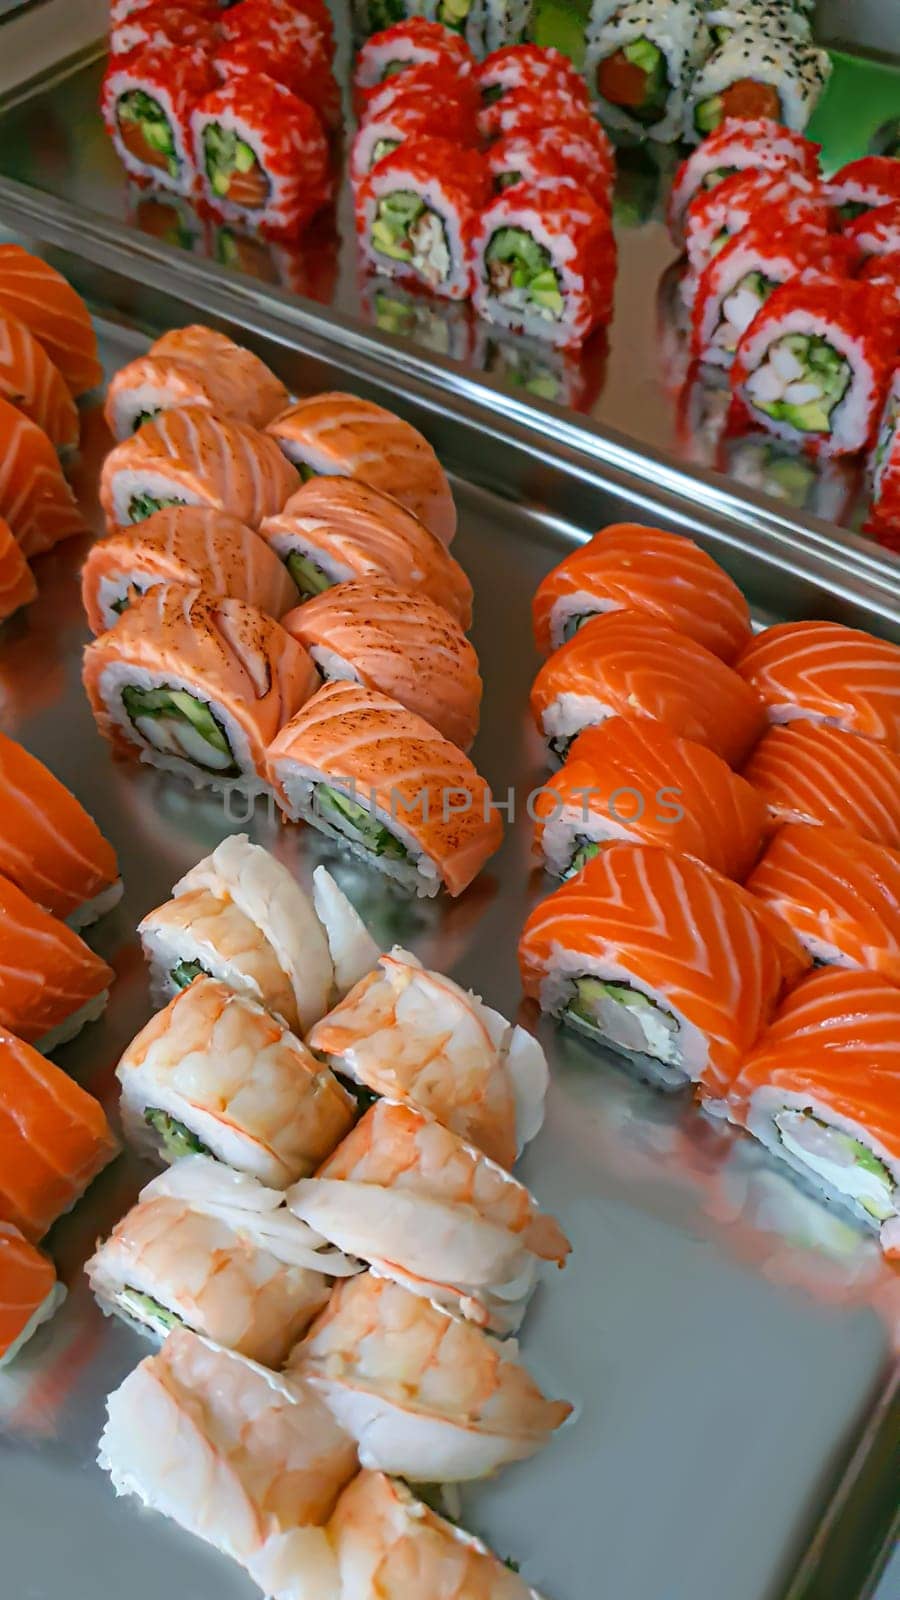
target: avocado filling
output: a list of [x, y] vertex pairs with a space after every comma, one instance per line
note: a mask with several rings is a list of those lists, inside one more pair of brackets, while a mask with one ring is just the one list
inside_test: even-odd
[[139, 494], [132, 497], [128, 509], [128, 515], [131, 523], [136, 523], [146, 519], [162, 509], [172, 506], [181, 505], [185, 503], [177, 497], [159, 498], [146, 494]]
[[505, 92], [505, 86], [501, 83], [495, 83], [482, 88], [481, 95], [482, 104], [486, 107], [496, 103], [502, 98]]
[[146, 742], [163, 753], [180, 757], [218, 774], [237, 776], [239, 772], [228, 738], [208, 705], [187, 692], [166, 686], [155, 689], [145, 689], [129, 683], [122, 690], [122, 703], [133, 726]]
[[892, 1177], [886, 1165], [860, 1141], [824, 1122], [808, 1110], [801, 1111], [785, 1109], [773, 1118], [781, 1144], [796, 1159], [833, 1189], [856, 1202], [879, 1223], [897, 1214], [898, 1193]]
[[392, 60], [384, 68], [381, 75], [381, 81], [383, 82], [397, 75], [407, 69], [410, 65], [410, 61], [398, 60]]
[[842, 222], [850, 222], [873, 208], [867, 201], [848, 201], [838, 207], [838, 214]]
[[593, 618], [597, 613], [574, 613], [566, 618], [563, 628], [563, 643], [573, 638], [582, 626]]
[[472, 0], [440, 0], [436, 14], [436, 20], [453, 31], [463, 33], [471, 8]]
[[187, 1155], [197, 1154], [213, 1156], [213, 1152], [185, 1125], [159, 1108], [146, 1107], [144, 1111], [144, 1120], [158, 1135], [162, 1143], [164, 1154], [174, 1162]]
[[600, 62], [597, 71], [597, 87], [601, 96], [611, 104], [621, 107], [642, 124], [651, 125], [661, 120], [665, 115], [671, 86], [665, 54], [655, 43], [646, 37], [639, 37]]
[[566, 878], [574, 876], [582, 870], [588, 862], [597, 856], [601, 848], [600, 842], [594, 840], [578, 839], [568, 867], [565, 873]]
[[399, 147], [401, 141], [393, 139], [386, 139], [378, 140], [373, 148], [370, 164], [370, 170], [382, 159], [391, 153]]
[[694, 115], [695, 126], [698, 132], [703, 135], [716, 129], [723, 119], [724, 111], [722, 96], [718, 94], [709, 97], [697, 104]]
[[629, 1053], [643, 1054], [668, 1065], [676, 1065], [680, 1062], [679, 1023], [669, 1011], [628, 984], [603, 981], [593, 977], [583, 976], [574, 979], [570, 996], [562, 1011], [562, 1018], [590, 1038]]
[[559, 399], [562, 387], [559, 375], [550, 367], [526, 350], [506, 347], [492, 342], [489, 348], [489, 355], [486, 370], [492, 374], [500, 374], [510, 383], [539, 398], [552, 401]]
[[321, 593], [331, 587], [331, 578], [308, 557], [294, 551], [288, 555], [286, 562], [287, 568], [301, 595], [305, 599]]
[[522, 181], [522, 174], [515, 171], [507, 171], [496, 176], [494, 185], [496, 192], [501, 192], [510, 187]]
[[[203, 148], [206, 171], [213, 193], [221, 198], [233, 198], [239, 203], [257, 206], [264, 204], [269, 192], [269, 182], [252, 147], [238, 136], [237, 132], [218, 123], [210, 123], [203, 129]], [[249, 192], [243, 193], [245, 186]]]
[[737, 349], [737, 343], [777, 285], [760, 271], [752, 271], [744, 276], [732, 291], [723, 299], [721, 320], [713, 335], [713, 343], [731, 354]]
[[159, 102], [142, 90], [134, 89], [121, 96], [117, 102], [116, 113], [120, 134], [126, 147], [134, 157], [176, 178], [180, 175], [180, 163], [176, 150], [174, 136], [168, 117]]
[[132, 1286], [125, 1286], [118, 1294], [117, 1303], [135, 1320], [152, 1328], [156, 1331], [164, 1334], [183, 1324], [182, 1318], [149, 1295], [141, 1292]]
[[406, 847], [370, 812], [340, 791], [320, 783], [315, 790], [315, 812], [333, 826], [342, 834], [360, 845], [370, 854], [402, 860], [409, 858]]
[[393, 24], [404, 20], [407, 14], [404, 0], [369, 0], [368, 13], [370, 33], [378, 33], [388, 28]]
[[756, 409], [775, 420], [784, 421], [803, 433], [826, 433], [830, 431], [833, 411], [846, 394], [851, 382], [852, 374], [849, 362], [823, 336], [793, 333], [781, 336], [768, 349], [766, 359], [746, 382], [746, 395]]
[[177, 990], [186, 989], [197, 977], [210, 975], [200, 962], [195, 960], [191, 961], [184, 960], [176, 964], [170, 973], [170, 979]]
[[145, 423], [153, 421], [160, 415], [160, 408], [143, 410], [136, 415], [133, 421], [132, 428], [132, 432], [137, 432]]
[[736, 175], [740, 169], [731, 167], [722, 167], [711, 170], [703, 179], [702, 188], [706, 190], [710, 190], [716, 187], [728, 177]]
[[558, 320], [563, 314], [564, 302], [558, 275], [553, 267], [549, 251], [524, 229], [517, 227], [504, 227], [495, 232], [489, 242], [485, 256], [485, 263], [488, 280], [500, 303], [521, 310], [529, 309], [549, 320]]
[[410, 191], [396, 190], [379, 199], [372, 228], [372, 245], [377, 253], [407, 264], [416, 270], [433, 287], [446, 280], [451, 270], [451, 254], [443, 220], [420, 196]]

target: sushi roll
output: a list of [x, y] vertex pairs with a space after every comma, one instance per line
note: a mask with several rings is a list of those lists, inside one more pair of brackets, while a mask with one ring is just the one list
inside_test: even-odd
[[837, 276], [803, 277], [781, 285], [771, 294], [738, 343], [731, 374], [732, 390], [751, 420], [777, 436], [802, 443], [813, 452], [828, 457], [853, 454], [873, 443], [896, 351], [897, 333], [881, 290]]
[[135, 1204], [84, 1266], [93, 1292], [105, 1314], [118, 1315], [146, 1334], [165, 1336], [174, 1327], [183, 1326], [264, 1365], [277, 1369], [328, 1301], [332, 1279], [359, 1270], [286, 1210], [283, 1194], [202, 1155], [187, 1156], [145, 1186]]
[[399, 86], [382, 104], [375, 105], [368, 111], [355, 136], [351, 148], [349, 170], [352, 183], [358, 189], [378, 163], [408, 141], [415, 142], [424, 137], [438, 138], [462, 146], [474, 146], [476, 142], [474, 113], [468, 102], [455, 95], [455, 80], [449, 80], [446, 84], [434, 83], [426, 95], [406, 95]]
[[877, 208], [900, 201], [900, 163], [893, 157], [873, 155], [852, 161], [834, 173], [825, 186], [828, 197], [843, 222], [849, 222]]
[[900, 247], [896, 250], [880, 255], [868, 256], [859, 272], [860, 279], [883, 289], [900, 309]]
[[456, 619], [443, 607], [423, 594], [414, 595], [384, 580], [370, 579], [340, 584], [312, 598], [283, 618], [283, 627], [303, 645], [324, 678], [357, 681], [386, 694], [420, 716], [462, 750], [469, 750], [478, 729], [482, 688], [477, 656]]
[[239, 4], [225, 8], [219, 19], [219, 33], [226, 42], [237, 40], [258, 40], [267, 45], [272, 43], [291, 48], [299, 55], [322, 54], [330, 64], [334, 54], [334, 24], [325, 0], [305, 0], [300, 4], [287, 0], [242, 0]]
[[265, 236], [292, 236], [330, 199], [332, 183], [327, 139], [315, 110], [280, 83], [267, 78], [239, 74], [197, 102], [190, 117], [194, 156], [205, 199], [218, 215], [231, 222], [250, 221]]
[[[467, 577], [439, 539], [415, 515], [391, 496], [358, 479], [322, 476], [307, 482], [288, 502], [280, 514], [265, 519], [259, 532], [285, 564], [301, 600], [308, 600], [348, 581], [382, 579], [412, 594], [421, 594], [440, 604], [466, 629], [472, 620], [472, 587]], [[372, 468], [372, 475], [392, 465], [387, 455]]]
[[416, 19], [424, 15], [424, 0], [352, 0], [352, 11], [355, 39], [360, 45], [373, 36], [377, 36], [399, 22]]
[[751, 641], [750, 608], [736, 584], [706, 552], [684, 536], [637, 524], [611, 524], [566, 556], [539, 584], [531, 607], [536, 648], [546, 656], [566, 642], [594, 615], [622, 609], [647, 613], [691, 638], [724, 661], [732, 662]]
[[826, 234], [831, 226], [832, 212], [818, 183], [812, 181], [796, 167], [785, 167], [775, 170], [763, 168], [738, 171], [709, 187], [700, 189], [688, 206], [684, 218], [684, 239], [689, 269], [682, 292], [685, 302], [692, 303], [700, 275], [725, 245], [751, 223], [772, 223], [783, 228], [794, 227]]
[[115, 852], [76, 797], [36, 758], [15, 741], [0, 732], [0, 858], [5, 876], [47, 911], [76, 929], [92, 924], [118, 903], [122, 895], [122, 884]]
[[40, 1252], [11, 1224], [0, 1221], [0, 1369], [12, 1362], [41, 1325], [53, 1318], [65, 1298], [66, 1289], [57, 1279], [55, 1267], [49, 1257]]
[[780, 829], [746, 883], [748, 888], [782, 917], [817, 964], [871, 969], [894, 983], [900, 983], [900, 855], [863, 839], [849, 831], [820, 826], [813, 834], [805, 824], [788, 824]]
[[489, 174], [496, 194], [521, 181], [531, 186], [568, 182], [586, 193], [600, 206], [610, 207], [611, 192], [615, 174], [615, 161], [611, 145], [608, 154], [602, 154], [595, 139], [588, 139], [575, 124], [522, 130], [496, 140], [486, 152]]
[[504, 47], [515, 44], [528, 37], [533, 25], [535, 0], [425, 0], [424, 8], [426, 16], [463, 36], [474, 54], [480, 59]]
[[573, 1412], [569, 1403], [549, 1401], [519, 1361], [514, 1347], [489, 1338], [476, 1326], [459, 1320], [395, 1283], [368, 1272], [337, 1286], [326, 1309], [288, 1359], [287, 1373], [309, 1385], [327, 1405], [339, 1426], [355, 1440], [361, 1466], [417, 1481], [460, 1482], [489, 1476], [504, 1465], [533, 1456]]
[[697, 282], [693, 306], [692, 331], [692, 357], [701, 363], [730, 367], [739, 342], [775, 288], [798, 276], [830, 269], [837, 276], [842, 264], [831, 259], [827, 233], [806, 230], [795, 218], [787, 221], [765, 209], [726, 242], [709, 263]]
[[209, 16], [180, 4], [167, 4], [153, 0], [149, 3], [137, 6], [124, 18], [109, 28], [109, 52], [113, 57], [127, 54], [136, 49], [162, 51], [177, 48], [194, 51], [199, 59], [210, 56], [216, 45], [216, 30]]
[[416, 1499], [405, 1484], [381, 1473], [359, 1472], [341, 1496], [326, 1529], [306, 1531], [294, 1542], [289, 1535], [269, 1540], [247, 1566], [255, 1582], [275, 1600], [297, 1600], [313, 1572], [316, 1585], [315, 1600], [362, 1600], [376, 1593], [386, 1573], [414, 1573], [419, 1592], [455, 1600], [541, 1600], [510, 1561], [503, 1562], [481, 1542]]
[[729, 1120], [746, 1129], [807, 1182], [848, 1209], [859, 1220], [877, 1228], [896, 1217], [900, 1208], [900, 1148], [895, 1127], [898, 1096], [897, 1040], [900, 1035], [900, 989], [875, 972], [826, 970], [809, 975], [785, 1000], [766, 1033], [746, 1059], [729, 1089], [726, 1108]]
[[699, 862], [657, 847], [621, 843], [609, 845], [577, 875], [535, 908], [526, 922], [518, 949], [524, 993], [570, 1028], [626, 1057], [640, 1074], [661, 1088], [674, 1089], [700, 1080], [715, 1098], [725, 1091], [774, 1010], [785, 978], [781, 952], [751, 895]]
[[37, 597], [38, 590], [34, 576], [8, 523], [0, 516], [0, 624], [7, 620], [23, 607], [32, 603]]
[[383, 82], [400, 77], [411, 68], [423, 65], [446, 69], [450, 73], [464, 77], [472, 76], [476, 60], [463, 38], [440, 23], [415, 16], [400, 21], [369, 38], [357, 53], [353, 73], [353, 86], [360, 109], [364, 108], [369, 94]]
[[0, 395], [42, 429], [57, 452], [65, 456], [78, 446], [80, 430], [79, 413], [73, 397], [63, 378], [27, 325], [12, 314], [0, 308]]
[[82, 570], [82, 600], [91, 630], [96, 635], [113, 626], [132, 601], [158, 585], [174, 584], [183, 588], [202, 590], [208, 598], [236, 598], [277, 619], [296, 603], [296, 589], [287, 571], [270, 546], [234, 516], [210, 507], [182, 505], [162, 509], [136, 525], [118, 529], [93, 544]]
[[73, 492], [63, 473], [54, 447], [46, 433], [21, 411], [0, 396], [0, 516], [11, 529], [26, 561], [43, 553], [66, 539], [86, 533], [86, 524]]
[[0, 1146], [4, 1155], [0, 1171], [0, 1221], [15, 1226], [32, 1244], [41, 1240], [59, 1217], [69, 1211], [97, 1176], [118, 1155], [119, 1147], [99, 1102], [71, 1078], [18, 1037], [0, 1027]]
[[579, 735], [563, 768], [543, 785], [536, 800], [535, 843], [547, 870], [560, 878], [572, 877], [609, 842], [619, 839], [660, 845], [706, 863], [727, 877], [742, 881], [760, 853], [767, 813], [764, 799], [707, 747], [671, 735], [663, 725], [644, 718], [613, 717]]
[[812, 184], [819, 180], [819, 146], [781, 124], [779, 120], [765, 117], [749, 118], [728, 116], [679, 165], [672, 183], [667, 215], [670, 233], [676, 245], [681, 242], [684, 218], [691, 201], [703, 190], [711, 188], [740, 172], [756, 169], [779, 171], [788, 168], [799, 170]]
[[13, 243], [0, 243], [0, 308], [16, 316], [28, 326], [62, 376], [76, 398], [103, 383], [103, 368], [98, 357], [97, 335], [87, 306], [65, 278], [46, 262]]
[[[871, 459], [872, 497], [870, 511], [870, 523], [876, 526], [885, 523], [890, 526], [900, 523], [900, 367], [894, 374], [888, 390], [878, 428], [877, 436]], [[900, 309], [900, 278], [898, 278], [898, 309]]]
[[280, 807], [291, 820], [305, 820], [407, 889], [430, 897], [444, 887], [454, 898], [466, 889], [502, 841], [503, 827], [488, 786], [465, 755], [422, 719], [383, 694], [358, 684], [332, 681], [319, 690], [306, 708], [287, 723], [268, 749], [268, 772]]
[[101, 104], [105, 125], [123, 165], [130, 176], [182, 195], [192, 194], [198, 177], [193, 151], [191, 120], [195, 105], [214, 88], [215, 79], [208, 59], [188, 46], [180, 48], [169, 46], [162, 49], [138, 49], [126, 55], [112, 56], [102, 85]]
[[76, 1036], [85, 1024], [100, 1017], [106, 1006], [114, 972], [71, 928], [43, 909], [8, 878], [0, 876], [0, 1027], [47, 1053]]
[[854, 248], [864, 257], [892, 254], [900, 250], [900, 201], [895, 201], [866, 212], [844, 226], [844, 236]]
[[265, 747], [317, 687], [319, 678], [305, 650], [272, 619], [239, 599], [211, 597], [199, 590], [157, 585], [131, 603], [113, 627], [90, 644], [84, 654], [83, 681], [99, 730], [118, 752], [188, 779], [195, 787], [234, 788], [247, 795], [266, 792]]
[[542, 1214], [527, 1189], [500, 1166], [417, 1109], [383, 1099], [376, 1102], [312, 1178], [301, 1180], [286, 1193], [287, 1204], [296, 1216], [351, 1257], [365, 1261], [378, 1274], [497, 1334], [516, 1333], [544, 1262], [564, 1266], [571, 1246], [554, 1218]]
[[147, 355], [128, 364], [117, 373], [108, 387], [104, 413], [114, 439], [123, 440], [161, 412], [182, 406], [205, 407], [221, 419], [241, 422], [253, 428], [262, 428], [285, 408], [289, 400], [288, 391], [260, 358], [222, 334], [200, 325], [167, 332], [152, 344]]
[[733, 33], [750, 29], [764, 37], [787, 37], [809, 42], [811, 38], [810, 22], [804, 10], [789, 0], [724, 0], [723, 4], [715, 0], [706, 0], [705, 21], [710, 33], [713, 48], [724, 45]]
[[482, 212], [472, 238], [472, 296], [476, 313], [500, 326], [518, 329], [563, 348], [580, 345], [611, 317], [616, 265], [616, 250], [608, 210], [564, 180], [544, 185], [517, 184], [500, 192]]
[[374, 403], [341, 392], [327, 392], [299, 400], [271, 424], [267, 431], [305, 480], [316, 477], [351, 478], [393, 498], [415, 516], [446, 546], [451, 545], [456, 529], [456, 512], [450, 484], [429, 441], [408, 422]]
[[157, 987], [168, 997], [200, 975], [211, 975], [266, 1007], [296, 1032], [303, 1032], [377, 963], [379, 952], [353, 907], [322, 866], [314, 872], [312, 902], [283, 864], [243, 834], [233, 834], [175, 883], [170, 901], [146, 915], [138, 928]]
[[471, 290], [470, 239], [489, 192], [487, 169], [481, 154], [440, 137], [424, 136], [407, 141], [381, 158], [359, 188], [356, 200], [356, 229], [363, 260], [387, 276], [424, 285], [433, 292], [452, 300], [469, 298]]
[[307, 1037], [310, 1049], [339, 1075], [373, 1093], [417, 1108], [508, 1169], [542, 1126], [548, 1077], [547, 1063], [538, 1042], [440, 973], [428, 971], [409, 953], [395, 947], [335, 1008], [314, 1025]]
[[323, 47], [312, 44], [302, 51], [289, 41], [268, 34], [255, 37], [240, 37], [219, 45], [213, 58], [213, 70], [224, 87], [237, 77], [249, 78], [253, 83], [261, 78], [273, 80], [313, 108], [325, 130], [330, 133], [339, 131], [342, 121], [341, 93], [333, 72], [329, 55]]
[[896, 644], [832, 621], [809, 621], [774, 625], [757, 635], [736, 664], [736, 670], [760, 700], [770, 723], [781, 724], [806, 719], [886, 744], [895, 752], [900, 751], [900, 648]]
[[639, 136], [647, 135], [660, 142], [678, 141], [682, 132], [686, 86], [706, 52], [709, 38], [701, 8], [690, 0], [633, 0], [616, 8], [612, 15], [593, 15], [586, 41], [585, 73], [600, 119]]
[[547, 741], [550, 752], [564, 760], [575, 737], [584, 729], [615, 715], [647, 717], [664, 724], [671, 733], [707, 745], [733, 767], [741, 766], [765, 728], [765, 711], [753, 687], [703, 646], [654, 617], [634, 610], [621, 610], [590, 619], [541, 666], [531, 691], [531, 709], [536, 725]]
[[220, 419], [203, 407], [185, 406], [143, 423], [136, 433], [116, 446], [105, 459], [101, 475], [100, 495], [108, 530], [138, 522], [167, 506], [188, 504], [209, 506], [232, 514], [255, 530], [265, 517], [278, 512], [299, 486], [300, 478], [270, 437], [242, 423]]
[[865, 840], [893, 849], [900, 849], [900, 757], [884, 745], [859, 739], [857, 735], [819, 721], [799, 720], [771, 728], [756, 747], [742, 774], [764, 799], [772, 825], [793, 822], [852, 830]]
[[212, 978], [198, 977], [153, 1018], [127, 1048], [116, 1069], [121, 1088], [121, 1117], [126, 1138], [142, 1153], [168, 1165], [187, 1155], [208, 1156], [279, 1191], [312, 1172], [332, 1151], [353, 1125], [354, 1100], [309, 1049], [261, 1006]]
[[784, 124], [788, 129], [801, 133], [808, 123], [833, 70], [828, 52], [807, 41], [786, 35], [764, 34], [749, 26], [737, 30], [708, 55], [691, 82], [685, 105], [684, 138], [696, 142], [720, 127], [726, 118], [767, 119]]
[[110, 1476], [117, 1495], [130, 1494], [237, 1561], [246, 1563], [275, 1536], [324, 1523], [334, 1506], [339, 1492], [358, 1470], [355, 1449], [318, 1397], [298, 1380], [274, 1373], [181, 1327], [173, 1331], [158, 1352], [145, 1358], [107, 1399], [107, 1420], [100, 1442], [99, 1463]]
[[476, 68], [475, 81], [481, 101], [478, 125], [480, 136], [487, 140], [495, 138], [503, 125], [497, 109], [507, 97], [523, 91], [536, 94], [550, 93], [556, 102], [568, 107], [573, 112], [589, 112], [590, 99], [583, 79], [567, 56], [555, 49], [530, 44], [516, 43], [493, 52]]

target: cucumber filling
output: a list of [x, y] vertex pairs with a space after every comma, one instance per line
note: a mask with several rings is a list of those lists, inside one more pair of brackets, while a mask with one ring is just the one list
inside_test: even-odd
[[297, 469], [303, 482], [307, 482], [319, 475], [318, 471], [308, 463], [302, 462], [297, 462]]
[[510, 170], [497, 175], [494, 186], [496, 192], [501, 192], [509, 188], [522, 181], [522, 174], [513, 170]]
[[411, 191], [397, 190], [379, 198], [372, 227], [372, 246], [377, 253], [407, 264], [420, 274], [430, 285], [435, 286], [449, 278], [452, 262], [444, 221], [420, 196]]
[[391, 60], [384, 68], [382, 72], [380, 81], [384, 82], [404, 71], [410, 65], [410, 61], [398, 60]]
[[668, 1010], [630, 985], [584, 976], [574, 979], [570, 996], [562, 1011], [563, 1019], [594, 1040], [608, 1044], [630, 1053], [643, 1054], [667, 1064], [678, 1065], [680, 1061], [679, 1022]]
[[212, 1152], [186, 1125], [159, 1108], [146, 1107], [143, 1114], [144, 1120], [160, 1138], [165, 1155], [175, 1161], [186, 1155], [200, 1154], [214, 1157]]
[[162, 509], [186, 503], [177, 497], [156, 497], [145, 494], [139, 494], [132, 497], [128, 509], [128, 515], [130, 523], [136, 523], [146, 519]]
[[318, 784], [315, 791], [315, 812], [341, 833], [360, 845], [370, 854], [401, 860], [409, 859], [407, 849], [398, 838], [371, 813], [340, 791], [324, 784]]
[[716, 187], [723, 181], [729, 177], [736, 175], [740, 169], [732, 167], [719, 167], [711, 170], [703, 179], [702, 188], [706, 190], [710, 190]]
[[127, 92], [119, 98], [116, 108], [116, 116], [125, 144], [141, 159], [141, 150], [133, 148], [135, 139], [142, 140], [146, 150], [145, 160], [151, 165], [168, 172], [171, 177], [177, 178], [180, 171], [180, 163], [176, 150], [174, 135], [167, 115], [160, 103], [144, 91], [136, 89]]
[[141, 410], [134, 418], [132, 426], [132, 431], [137, 432], [145, 423], [154, 421], [160, 414], [160, 408]]
[[[251, 174], [258, 180], [260, 195], [268, 195], [269, 182], [252, 147], [238, 136], [236, 130], [211, 122], [203, 129], [203, 145], [205, 168], [213, 193], [222, 198], [228, 198], [235, 174], [245, 177]], [[258, 203], [265, 203], [263, 198]]]
[[694, 115], [695, 129], [702, 134], [709, 133], [718, 127], [723, 119], [724, 113], [723, 99], [719, 93], [705, 99], [697, 104]]
[[781, 336], [768, 349], [765, 361], [747, 380], [746, 393], [754, 408], [775, 420], [784, 421], [803, 433], [827, 433], [831, 430], [832, 414], [847, 393], [852, 377], [851, 365], [824, 336], [794, 333]]
[[503, 96], [505, 92], [505, 87], [502, 83], [490, 84], [481, 90], [481, 96], [482, 104], [486, 107], [497, 103]]
[[564, 311], [564, 300], [558, 275], [553, 266], [549, 251], [526, 230], [518, 227], [504, 227], [496, 231], [490, 239], [485, 255], [485, 268], [489, 284], [500, 303], [518, 310], [530, 309], [548, 320], [559, 320]]
[[732, 354], [736, 349], [737, 343], [777, 285], [760, 271], [752, 271], [744, 276], [732, 291], [722, 300], [722, 316], [713, 336], [713, 343]]
[[156, 1331], [164, 1334], [183, 1324], [182, 1318], [149, 1295], [127, 1284], [117, 1295], [117, 1302], [127, 1314], [142, 1324], [148, 1325]]
[[590, 860], [594, 859], [599, 853], [601, 846], [599, 841], [583, 839], [576, 839], [576, 847], [573, 852], [569, 865], [565, 873], [566, 879], [574, 876], [582, 870]]
[[862, 201], [847, 201], [838, 208], [838, 214], [843, 223], [854, 220], [872, 208], [868, 202]]
[[373, 149], [370, 164], [370, 170], [382, 159], [391, 153], [399, 147], [401, 141], [393, 139], [386, 138], [377, 141]]
[[864, 1143], [822, 1121], [809, 1110], [800, 1111], [785, 1109], [774, 1117], [775, 1127], [783, 1147], [808, 1169], [834, 1189], [856, 1202], [877, 1221], [883, 1222], [897, 1213], [898, 1192], [889, 1169]]
[[572, 613], [566, 620], [563, 627], [563, 643], [573, 638], [580, 628], [594, 617], [597, 613]]
[[197, 977], [210, 975], [199, 961], [183, 960], [170, 970], [170, 979], [177, 990], [186, 989]]
[[325, 572], [308, 557], [294, 551], [287, 556], [286, 566], [302, 597], [310, 598], [325, 591], [330, 587], [332, 581]]
[[440, 0], [436, 14], [436, 20], [452, 30], [461, 33], [465, 31], [466, 24], [471, 8], [472, 0]]
[[122, 703], [131, 723], [146, 742], [163, 753], [178, 756], [216, 773], [237, 776], [239, 772], [228, 738], [208, 705], [187, 692], [166, 686], [155, 689], [145, 689], [130, 683], [122, 689]]

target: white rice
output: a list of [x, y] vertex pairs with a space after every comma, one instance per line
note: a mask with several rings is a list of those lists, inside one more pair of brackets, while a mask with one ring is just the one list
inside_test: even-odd
[[120, 571], [111, 577], [101, 576], [96, 599], [101, 612], [103, 630], [115, 626], [120, 614], [115, 608], [121, 601], [129, 597], [133, 588], [143, 595], [152, 587], [164, 581], [160, 576], [150, 574], [140, 569], [133, 569], [126, 571]]
[[101, 994], [90, 1000], [56, 1027], [50, 1030], [33, 1046], [44, 1055], [50, 1054], [61, 1045], [73, 1040], [84, 1026], [99, 1019], [106, 1008], [109, 997], [109, 990], [104, 990]]
[[562, 692], [543, 714], [543, 731], [547, 741], [574, 737], [586, 727], [600, 724], [609, 717], [616, 715], [616, 707], [599, 701], [592, 696], [569, 692]]
[[84, 902], [71, 913], [65, 920], [72, 929], [77, 931], [92, 925], [114, 908], [121, 900], [123, 893], [123, 884], [121, 878], [117, 880], [91, 899]]

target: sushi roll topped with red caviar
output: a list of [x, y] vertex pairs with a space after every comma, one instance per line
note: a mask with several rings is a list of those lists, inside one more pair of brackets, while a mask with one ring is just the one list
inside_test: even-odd
[[768, 117], [749, 118], [725, 116], [719, 126], [678, 167], [671, 189], [668, 211], [668, 225], [675, 243], [680, 242], [684, 215], [691, 201], [700, 190], [712, 188], [737, 172], [752, 169], [780, 170], [789, 167], [797, 168], [811, 181], [818, 181], [820, 147]]
[[229, 221], [252, 220], [261, 232], [272, 236], [291, 235], [330, 198], [331, 184], [328, 148], [321, 122], [313, 108], [283, 85], [267, 78], [240, 74], [196, 104], [191, 119], [194, 154], [206, 201]]
[[480, 96], [479, 131], [484, 138], [489, 139], [496, 136], [502, 125], [499, 108], [503, 101], [521, 92], [552, 96], [556, 103], [569, 103], [571, 110], [588, 111], [590, 102], [584, 80], [566, 56], [553, 48], [542, 48], [533, 44], [514, 44], [492, 53], [477, 68], [475, 79]]
[[445, 68], [462, 76], [469, 76], [475, 69], [475, 59], [465, 39], [440, 23], [420, 16], [413, 16], [400, 21], [369, 38], [357, 54], [353, 77], [354, 88], [359, 106], [364, 107], [369, 94], [385, 81], [404, 75], [412, 66], [427, 65]]
[[576, 125], [565, 124], [520, 130], [497, 140], [488, 149], [487, 162], [494, 190], [498, 193], [519, 182], [541, 185], [568, 182], [585, 191], [599, 204], [609, 208], [615, 173], [615, 161], [611, 144], [605, 150], [596, 139], [590, 138]]
[[356, 222], [358, 238], [366, 260], [384, 274], [419, 283], [448, 299], [466, 299], [472, 287], [469, 243], [490, 190], [486, 164], [478, 151], [465, 149], [445, 138], [424, 137], [406, 142], [385, 156], [369, 173], [358, 194]]
[[125, 168], [132, 176], [184, 195], [192, 193], [196, 183], [196, 171], [191, 136], [191, 116], [195, 106], [214, 86], [215, 80], [209, 60], [189, 48], [168, 47], [137, 49], [126, 55], [112, 57], [103, 82], [101, 101], [105, 124]]

